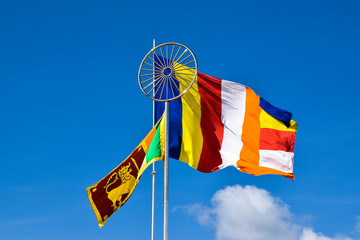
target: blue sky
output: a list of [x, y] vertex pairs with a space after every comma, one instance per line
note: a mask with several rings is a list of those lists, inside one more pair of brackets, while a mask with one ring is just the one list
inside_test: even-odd
[[[145, 172], [132, 197], [100, 230], [87, 198], [85, 189], [98, 181], [125, 159], [149, 131], [152, 125], [152, 102], [140, 91], [137, 80], [137, 71], [142, 59], [151, 48], [153, 38], [158, 44], [173, 41], [187, 45], [196, 54], [200, 72], [247, 85], [274, 105], [293, 112], [293, 117], [299, 124], [295, 150], [295, 182], [280, 176], [252, 176], [229, 168], [210, 174], [203, 174], [175, 160], [170, 162], [169, 239], [265, 239], [294, 239], [305, 240], [360, 239], [360, 162], [358, 140], [360, 136], [358, 103], [360, 40], [360, 3], [356, 1], [179, 1], [0, 1], [0, 239], [150, 239], [150, 226], [151, 168]], [[157, 163], [155, 239], [162, 239], [162, 163]], [[251, 238], [250, 232], [259, 233]]]

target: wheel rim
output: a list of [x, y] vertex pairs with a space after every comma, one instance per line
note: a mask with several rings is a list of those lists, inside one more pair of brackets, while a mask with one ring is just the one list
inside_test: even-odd
[[197, 74], [197, 63], [196, 58], [192, 51], [184, 45], [176, 43], [165, 43], [154, 48], [146, 55], [140, 65], [138, 77], [139, 85], [144, 94], [153, 100], [162, 102], [175, 100], [183, 95], [190, 89], [196, 78]]

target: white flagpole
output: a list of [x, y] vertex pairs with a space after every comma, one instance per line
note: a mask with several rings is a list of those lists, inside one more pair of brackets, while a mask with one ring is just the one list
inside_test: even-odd
[[[155, 48], [155, 38], [153, 41], [153, 48], [145, 57], [140, 65], [138, 78], [140, 87], [143, 93], [155, 101], [164, 102], [165, 106], [164, 122], [165, 124], [165, 137], [164, 168], [164, 218], [163, 239], [168, 240], [168, 209], [169, 187], [169, 101], [177, 99], [187, 92], [195, 81], [197, 72], [197, 62], [193, 53], [186, 46], [176, 43], [170, 43], [162, 44]], [[176, 67], [174, 67], [173, 61], [177, 61], [183, 57], [186, 52], [191, 54], [183, 58], [179, 64], [190, 57], [194, 59], [184, 65], [192, 64], [193, 66], [189, 69], [194, 69], [193, 80], [191, 81], [183, 78], [181, 73], [176, 73]], [[152, 209], [152, 228], [151, 239], [154, 240], [154, 205], [155, 183], [155, 167], [153, 163], [153, 177], [152, 202], [153, 200]], [[176, 86], [177, 82], [183, 84], [181, 85], [186, 86], [176, 79], [176, 75], [190, 83], [186, 89], [182, 91]], [[161, 66], [158, 67], [155, 59], [159, 55], [161, 55], [162, 59], [167, 59], [166, 61], [158, 59]], [[152, 66], [153, 74], [143, 73], [143, 70], [147, 72], [152, 71], [147, 67], [143, 67], [144, 64]], [[171, 55], [169, 60], [169, 54], [168, 47], [172, 47]], [[163, 53], [162, 47], [166, 47], [166, 57]], [[162, 97], [163, 91], [165, 86], [166, 97]], [[175, 85], [178, 91], [175, 95], [173, 86]], [[161, 88], [160, 96], [155, 96], [160, 88]], [[149, 59], [153, 60], [154, 64], [145, 61]], [[153, 114], [154, 116], [155, 104], [153, 101]], [[154, 52], [158, 49], [160, 50], [159, 54]], [[177, 54], [181, 51], [182, 53], [177, 58]], [[151, 92], [153, 92], [153, 97], [149, 96]], [[174, 49], [176, 52], [174, 58], [173, 57]], [[159, 76], [158, 80], [155, 71]], [[153, 54], [153, 58], [151, 58], [150, 54]], [[171, 89], [171, 93], [169, 90], [169, 84]], [[148, 87], [153, 84], [152, 88]], [[155, 89], [157, 85], [159, 89]], [[147, 77], [152, 76], [152, 79]], [[152, 81], [151, 84], [147, 82]]]
[[169, 139], [169, 111], [169, 101], [166, 101], [165, 104], [165, 115], [164, 113], [165, 119], [165, 140], [164, 167], [164, 234], [163, 238], [164, 240], [168, 240], [168, 199], [169, 193], [168, 195], [169, 186], [168, 182], [169, 178]]
[[[152, 203], [151, 228], [151, 240], [154, 240], [154, 227], [155, 209], [155, 178], [156, 174], [155, 167], [155, 160], [152, 165], [153, 166], [152, 175]], [[153, 126], [155, 126], [155, 102], [153, 99]], [[155, 48], [155, 39], [153, 39], [153, 48]], [[155, 72], [154, 66], [153, 69]], [[154, 75], [153, 77], [155, 77]], [[155, 76], [155, 73], [154, 74]], [[154, 92], [153, 93], [154, 95]]]

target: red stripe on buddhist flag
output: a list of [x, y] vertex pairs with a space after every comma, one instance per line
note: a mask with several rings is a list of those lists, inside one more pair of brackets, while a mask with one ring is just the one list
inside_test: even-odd
[[221, 121], [221, 79], [215, 78], [198, 72], [198, 78], [197, 76], [198, 86], [198, 90], [200, 94], [201, 100], [201, 121], [200, 125], [202, 130], [203, 138], [203, 146], [199, 162], [197, 169], [202, 172], [212, 172], [218, 170], [218, 166], [222, 164], [222, 159], [220, 153], [221, 146], [223, 135], [223, 131], [224, 127]]
[[274, 129], [266, 128], [262, 128], [260, 131], [260, 136], [259, 149], [264, 150], [279, 150], [289, 152], [294, 152], [294, 146], [295, 142], [296, 132], [288, 131], [282, 131]]

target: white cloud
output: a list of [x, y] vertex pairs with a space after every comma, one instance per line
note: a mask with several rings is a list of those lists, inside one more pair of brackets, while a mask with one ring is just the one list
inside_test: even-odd
[[[352, 240], [352, 239], [341, 235], [331, 238], [319, 233], [314, 232], [313, 229], [296, 224], [293, 218], [288, 206], [278, 198], [272, 196], [268, 191], [252, 186], [243, 186], [235, 185], [218, 191], [213, 196], [211, 200], [211, 207], [204, 204], [192, 204], [185, 207], [189, 214], [195, 216], [196, 220], [202, 225], [214, 227], [216, 231], [216, 239], [221, 240], [261, 240], [265, 239], [270, 240]], [[358, 223], [356, 227], [360, 230], [360, 218], [358, 218]]]
[[303, 228], [300, 238], [300, 240], [352, 240], [352, 239], [345, 236], [340, 235], [336, 236], [333, 238], [327, 237], [325, 236], [321, 233], [316, 233], [310, 228]]
[[357, 216], [356, 219], [356, 224], [355, 228], [358, 233], [360, 234], [360, 216]]

